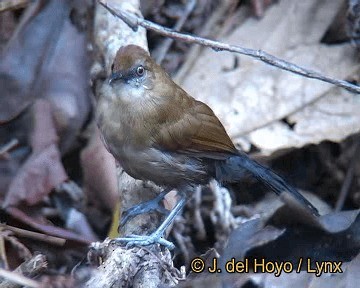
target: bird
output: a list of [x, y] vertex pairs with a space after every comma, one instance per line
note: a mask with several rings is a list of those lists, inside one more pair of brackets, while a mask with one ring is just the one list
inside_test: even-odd
[[[213, 178], [224, 184], [240, 182], [247, 175], [251, 175], [277, 194], [288, 193], [294, 197], [314, 215], [319, 216], [317, 209], [299, 192], [276, 173], [252, 159], [244, 152], [237, 149], [219, 119], [208, 105], [195, 99], [173, 81], [167, 72], [153, 60], [147, 51], [139, 46], [131, 44], [119, 48], [114, 59], [108, 81], [100, 90], [96, 113], [97, 123], [105, 145], [126, 172], [135, 179], [151, 181], [165, 189], [154, 201], [157, 202], [167, 193], [173, 189], [178, 191], [180, 199], [161, 225], [151, 235], [134, 235], [116, 239], [120, 242], [129, 245], [147, 245], [159, 243], [171, 249], [175, 246], [163, 237], [166, 230], [180, 212], [196, 186], [206, 184]], [[130, 209], [130, 213], [135, 215], [154, 208], [154, 202], [149, 201]]]

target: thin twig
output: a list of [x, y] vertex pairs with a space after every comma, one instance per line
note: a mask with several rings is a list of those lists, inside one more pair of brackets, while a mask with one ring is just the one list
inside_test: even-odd
[[[197, 2], [197, 0], [188, 0], [183, 12], [181, 16], [174, 27], [174, 31], [180, 31], [185, 22], [193, 10]], [[171, 46], [174, 40], [174, 39], [170, 38], [166, 38], [156, 51], [154, 51], [155, 55], [158, 55], [154, 58], [156, 58], [156, 63], [161, 64], [164, 59], [167, 52]]]
[[4, 155], [13, 148], [19, 143], [18, 139], [11, 139], [10, 141], [1, 147], [0, 148], [0, 157]]
[[340, 193], [335, 206], [335, 211], [340, 211], [342, 208], [344, 204], [350, 188], [352, 181], [354, 175], [355, 165], [356, 164], [358, 159], [357, 160], [360, 150], [360, 142], [359, 140], [356, 144], [352, 159], [351, 160], [350, 164], [347, 170], [345, 178], [341, 188]]
[[17, 235], [21, 237], [24, 237], [34, 239], [53, 244], [53, 245], [62, 246], [66, 243], [66, 239], [65, 239], [58, 237], [47, 235], [40, 233], [23, 229], [11, 226], [4, 224], [0, 224], [0, 227], [7, 230], [11, 231]]
[[151, 30], [165, 36], [189, 43], [198, 44], [210, 47], [216, 51], [226, 51], [233, 52], [249, 56], [273, 66], [305, 77], [318, 80], [336, 85], [354, 93], [360, 94], [360, 86], [351, 83], [347, 81], [332, 78], [324, 75], [316, 71], [307, 69], [281, 59], [261, 50], [256, 50], [228, 44], [188, 34], [177, 32], [139, 17], [134, 14], [121, 10], [116, 9], [110, 6], [106, 3], [100, 0], [99, 3], [115, 16], [119, 18], [135, 31], [136, 31], [139, 25], [146, 29]]

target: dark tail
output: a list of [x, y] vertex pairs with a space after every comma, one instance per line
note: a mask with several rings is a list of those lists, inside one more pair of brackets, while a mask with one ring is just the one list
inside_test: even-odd
[[238, 156], [231, 157], [224, 161], [217, 162], [216, 167], [216, 178], [221, 181], [226, 182], [236, 182], [241, 180], [248, 171], [257, 179], [262, 182], [278, 195], [279, 195], [283, 192], [287, 192], [292, 194], [298, 201], [308, 207], [314, 215], [319, 216], [318, 210], [300, 193], [293, 187], [288, 184], [278, 175], [274, 172], [251, 159], [247, 155], [243, 154], [239, 154]]

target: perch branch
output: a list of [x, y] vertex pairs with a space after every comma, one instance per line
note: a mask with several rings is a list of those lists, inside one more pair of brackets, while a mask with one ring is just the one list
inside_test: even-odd
[[261, 50], [257, 50], [228, 44], [213, 40], [188, 34], [180, 33], [147, 20], [125, 11], [116, 9], [108, 5], [107, 3], [100, 0], [99, 3], [109, 11], [110, 13], [119, 18], [135, 31], [140, 26], [146, 29], [151, 30], [162, 35], [189, 43], [204, 45], [211, 48], [216, 51], [226, 51], [233, 52], [249, 56], [273, 66], [308, 78], [315, 79], [335, 85], [354, 93], [360, 94], [360, 86], [351, 83], [347, 81], [337, 79], [326, 76], [316, 71], [308, 69], [281, 59]]

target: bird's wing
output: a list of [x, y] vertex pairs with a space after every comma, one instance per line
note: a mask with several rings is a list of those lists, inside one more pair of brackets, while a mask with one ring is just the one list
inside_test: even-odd
[[238, 153], [238, 152], [225, 130], [223, 126], [212, 110], [205, 104], [199, 101], [194, 100], [191, 106], [186, 109], [186, 114], [183, 114], [179, 117], [166, 122], [159, 129], [156, 136], [155, 143], [158, 143], [159, 148], [169, 151], [190, 154], [196, 157], [200, 157], [220, 159], [228, 158], [230, 156]]

